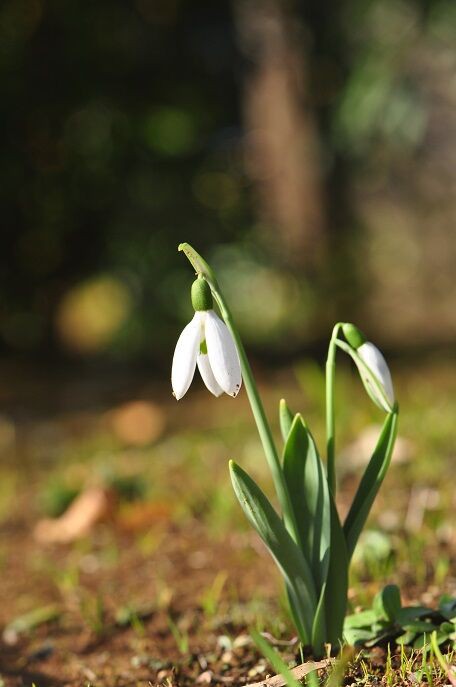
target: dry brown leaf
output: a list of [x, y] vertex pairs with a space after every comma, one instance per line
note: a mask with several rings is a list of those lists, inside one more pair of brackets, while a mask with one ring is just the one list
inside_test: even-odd
[[121, 507], [116, 518], [117, 523], [124, 531], [133, 532], [147, 530], [151, 527], [160, 523], [165, 523], [170, 521], [173, 514], [173, 510], [169, 502], [140, 502], [126, 504]]
[[100, 487], [93, 487], [87, 489], [77, 496], [60, 518], [52, 519], [46, 518], [39, 521], [36, 525], [34, 531], [34, 538], [41, 543], [67, 543], [87, 535], [95, 524], [105, 519], [112, 513], [115, 506], [115, 495], [110, 491]]

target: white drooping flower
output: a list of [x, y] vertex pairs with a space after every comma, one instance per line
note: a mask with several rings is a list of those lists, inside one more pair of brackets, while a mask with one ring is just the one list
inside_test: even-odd
[[389, 368], [382, 353], [373, 343], [366, 341], [356, 350], [361, 359], [366, 365], [374, 376], [380, 385], [380, 389], [367, 377], [363, 375], [363, 380], [367, 386], [372, 399], [383, 409], [387, 412], [391, 411], [395, 402], [395, 397], [392, 380]]
[[184, 396], [190, 386], [197, 365], [205, 385], [211, 393], [218, 397], [224, 392], [234, 397], [238, 394], [242, 381], [239, 357], [233, 337], [225, 324], [212, 309], [212, 298], [209, 287], [205, 280], [197, 279], [192, 288], [192, 301], [196, 311], [190, 323], [186, 325], [177, 342], [173, 358], [171, 379], [174, 397], [178, 400]]

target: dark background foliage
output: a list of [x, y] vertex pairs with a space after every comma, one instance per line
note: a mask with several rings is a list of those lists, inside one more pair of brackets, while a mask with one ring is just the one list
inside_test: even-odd
[[320, 346], [334, 319], [354, 319], [389, 348], [449, 346], [455, 342], [454, 236], [456, 165], [455, 11], [452, 1], [380, 0], [321, 3], [225, 2], [142, 0], [81, 3], [73, 0], [5, 0], [0, 9], [1, 134], [0, 185], [2, 236], [0, 288], [0, 335], [3, 354], [43, 360], [62, 357], [167, 363], [179, 328], [190, 313], [188, 299], [191, 271], [176, 249], [179, 241], [189, 241], [215, 263], [249, 344], [260, 354], [294, 355], [311, 346]]

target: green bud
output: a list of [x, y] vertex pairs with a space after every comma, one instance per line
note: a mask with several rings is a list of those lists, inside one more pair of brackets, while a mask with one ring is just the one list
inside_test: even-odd
[[352, 348], [356, 350], [363, 344], [367, 341], [367, 340], [363, 333], [354, 325], [350, 323], [345, 323], [342, 327], [343, 333], [348, 342]]
[[206, 280], [202, 277], [198, 277], [193, 283], [191, 289], [191, 297], [192, 305], [195, 311], [206, 311], [213, 308], [213, 300], [210, 286]]

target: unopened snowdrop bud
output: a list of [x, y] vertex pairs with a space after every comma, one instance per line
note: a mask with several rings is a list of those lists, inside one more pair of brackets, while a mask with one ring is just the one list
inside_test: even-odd
[[242, 381], [239, 357], [233, 337], [225, 324], [213, 310], [213, 300], [210, 286], [203, 277], [199, 277], [192, 285], [191, 294], [192, 304], [195, 311], [195, 315], [189, 324], [183, 330], [177, 342], [173, 358], [171, 379], [172, 383], [173, 393], [177, 400], [183, 397], [189, 388], [197, 365], [206, 386], [212, 394], [218, 397], [224, 392], [232, 396], [236, 396], [240, 389]]
[[371, 397], [378, 406], [387, 412], [391, 412], [395, 402], [395, 398], [392, 380], [389, 368], [383, 355], [379, 349], [372, 342], [364, 342], [357, 350], [358, 355], [370, 370], [380, 385], [380, 388], [372, 383], [370, 379], [363, 376], [363, 380], [369, 387], [368, 389], [371, 393]]
[[387, 412], [391, 412], [395, 403], [395, 399], [391, 375], [388, 366], [382, 353], [373, 343], [369, 342], [361, 331], [354, 325], [350, 323], [344, 323], [342, 326], [343, 333], [347, 341], [355, 352], [352, 356], [359, 370], [364, 385], [368, 394], [376, 405]]

